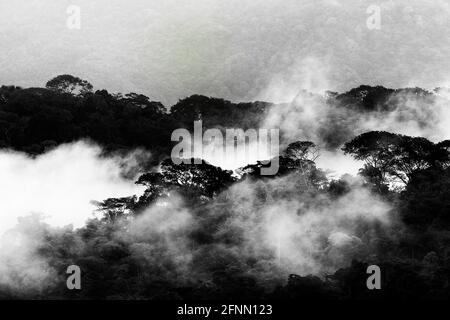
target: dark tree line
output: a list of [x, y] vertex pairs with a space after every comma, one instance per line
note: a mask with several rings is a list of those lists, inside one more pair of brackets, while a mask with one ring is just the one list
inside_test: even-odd
[[172, 107], [170, 112], [161, 103], [152, 101], [144, 95], [135, 93], [121, 94], [112, 94], [103, 89], [93, 92], [91, 83], [69, 75], [63, 75], [50, 80], [44, 88], [22, 88], [14, 86], [1, 86], [0, 91], [0, 147], [24, 151], [34, 155], [42, 153], [59, 144], [84, 139], [89, 139], [104, 146], [108, 151], [114, 151], [139, 147], [150, 149], [157, 155], [166, 155], [171, 151], [170, 137], [173, 130], [177, 128], [185, 128], [192, 129], [193, 121], [202, 118], [206, 127], [228, 127], [253, 128], [257, 126], [269, 104], [264, 102], [234, 104], [224, 100], [195, 95], [182, 100]]

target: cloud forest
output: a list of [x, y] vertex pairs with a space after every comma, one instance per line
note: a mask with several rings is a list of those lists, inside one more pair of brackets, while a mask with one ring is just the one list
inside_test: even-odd
[[[269, 299], [384, 300], [447, 300], [450, 292], [450, 140], [450, 88], [424, 89], [416, 87], [396, 88], [362, 85], [344, 92], [299, 90], [290, 102], [257, 101], [239, 102], [201, 95], [191, 95], [167, 106], [140, 93], [111, 93], [73, 75], [64, 74], [51, 79], [43, 87], [0, 86], [0, 299], [148, 299], [152, 300]], [[211, 155], [187, 163], [172, 161], [171, 152], [176, 143], [171, 137], [174, 130], [185, 129], [194, 134], [195, 121], [202, 121], [202, 130], [215, 129], [224, 133], [230, 128], [279, 130], [278, 171], [273, 175], [261, 174], [268, 163], [255, 157], [248, 163], [237, 166]], [[81, 290], [67, 290], [67, 267], [76, 265], [81, 271]], [[367, 284], [369, 265], [381, 269], [381, 290], [369, 290]]]

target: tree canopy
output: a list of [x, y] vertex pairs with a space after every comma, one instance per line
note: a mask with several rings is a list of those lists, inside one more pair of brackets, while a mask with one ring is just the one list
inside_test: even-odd
[[[18, 225], [27, 233], [38, 232], [44, 240], [32, 253], [34, 257], [44, 259], [55, 273], [51, 284], [31, 293], [16, 292], [6, 285], [0, 284], [0, 298], [111, 299], [220, 299], [232, 296], [253, 299], [438, 299], [450, 297], [450, 167], [450, 141], [433, 142], [421, 137], [413, 137], [381, 131], [371, 131], [354, 136], [352, 131], [334, 132], [334, 127], [324, 133], [336, 136], [337, 143], [352, 134], [342, 148], [345, 153], [365, 162], [360, 172], [364, 179], [347, 176], [332, 181], [315, 165], [321, 150], [313, 141], [281, 141], [285, 148], [279, 157], [279, 170], [275, 176], [261, 176], [262, 161], [243, 167], [235, 174], [204, 161], [176, 164], [169, 158], [171, 132], [178, 128], [192, 129], [193, 120], [202, 119], [205, 128], [258, 128], [271, 104], [263, 102], [239, 103], [197, 95], [183, 99], [170, 109], [140, 93], [112, 94], [105, 90], [94, 90], [86, 80], [63, 74], [48, 82], [46, 88], [25, 88], [6, 86], [0, 87], [0, 148], [22, 151], [34, 156], [67, 142], [88, 139], [98, 143], [108, 152], [128, 151], [139, 147], [152, 151], [152, 160], [143, 164], [136, 183], [146, 188], [141, 195], [94, 200], [97, 216], [78, 229], [67, 227], [55, 230], [35, 221], [21, 220]], [[327, 99], [336, 103], [336, 107], [369, 112], [391, 109], [391, 98], [400, 91], [379, 87], [362, 86], [345, 93], [329, 93]], [[365, 286], [367, 265], [378, 264], [389, 276], [383, 279], [383, 290], [375, 293]], [[83, 290], [70, 292], [65, 288], [66, 266], [78, 264], [83, 269]], [[311, 261], [329, 266], [337, 261], [341, 262], [338, 268], [328, 267], [315, 274], [297, 274], [297, 268], [283, 261], [298, 258], [304, 265]], [[364, 216], [377, 205], [390, 213], [390, 225]], [[405, 91], [423, 100], [432, 99], [433, 93], [414, 87]], [[288, 238], [295, 240], [295, 248], [289, 247], [284, 251], [275, 246]], [[325, 236], [319, 232], [328, 225], [333, 231], [332, 236]], [[353, 236], [339, 232], [351, 225]], [[297, 247], [308, 249], [304, 255], [296, 256]], [[339, 210], [346, 218], [357, 216], [352, 220], [339, 221]], [[282, 217], [281, 227], [274, 223], [273, 217]], [[252, 237], [263, 234], [267, 243], [258, 238], [252, 243]], [[402, 188], [388, 188], [393, 184], [401, 184]]]
[[88, 82], [77, 77], [70, 75], [64, 74], [66, 75], [60, 75], [50, 80], [46, 84], [47, 89], [56, 91], [60, 93], [66, 93], [74, 95], [80, 95], [82, 96], [92, 92], [93, 86]]
[[353, 155], [356, 159], [365, 161], [365, 166], [362, 172], [365, 176], [378, 179], [381, 183], [400, 182], [405, 185], [407, 185], [412, 176], [419, 171], [432, 167], [447, 167], [449, 159], [449, 154], [445, 146], [448, 142], [443, 142], [436, 144], [422, 137], [412, 137], [386, 132], [372, 131], [361, 134], [344, 145], [343, 149], [344, 153]]

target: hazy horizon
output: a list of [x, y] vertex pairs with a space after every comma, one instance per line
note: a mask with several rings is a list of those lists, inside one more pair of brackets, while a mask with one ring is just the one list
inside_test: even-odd
[[[13, 3], [0, 3], [1, 70], [0, 84], [29, 87], [42, 86], [56, 75], [69, 73], [90, 81], [96, 89], [106, 88], [112, 92], [139, 92], [170, 106], [179, 99], [194, 94], [214, 96], [234, 101], [263, 100], [276, 102], [289, 101], [301, 88], [313, 91], [330, 90], [342, 92], [362, 84], [399, 88], [416, 86], [429, 89], [449, 84], [450, 65], [447, 58], [450, 53], [450, 23], [447, 18], [450, 7], [445, 1], [428, 2], [424, 0], [375, 2], [353, 0], [344, 4], [332, 0], [312, 1], [196, 1], [194, 6], [190, 1], [153, 1], [131, 0], [126, 3], [119, 1], [68, 1], [20, 0]], [[67, 9], [71, 4], [80, 7], [81, 29], [70, 30], [66, 25], [68, 17]], [[370, 30], [365, 23], [371, 14], [366, 12], [370, 5], [379, 5], [381, 22], [379, 30]]]

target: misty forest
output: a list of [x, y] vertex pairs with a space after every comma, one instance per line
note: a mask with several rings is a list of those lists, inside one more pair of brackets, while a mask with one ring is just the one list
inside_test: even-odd
[[[378, 299], [450, 299], [450, 139], [450, 90], [443, 88], [428, 90], [417, 88], [392, 89], [379, 86], [361, 86], [342, 93], [328, 91], [322, 94], [301, 90], [292, 101], [283, 103], [261, 102], [233, 102], [213, 97], [193, 95], [180, 100], [172, 106], [166, 106], [138, 93], [123, 94], [94, 89], [92, 84], [75, 76], [62, 75], [48, 81], [43, 88], [0, 87], [0, 200], [1, 218], [14, 220], [2, 227], [0, 247], [0, 299], [327, 299], [331, 300]], [[204, 130], [211, 128], [276, 128], [280, 130], [279, 172], [272, 176], [260, 175], [265, 163], [258, 161], [229, 169], [213, 159], [206, 159], [200, 164], [174, 164], [170, 156], [174, 144], [170, 134], [179, 127], [192, 131], [195, 120], [202, 120]], [[86, 204], [90, 211], [85, 220], [85, 208], [66, 200], [77, 194], [77, 189], [96, 187], [97, 179], [88, 179], [86, 172], [114, 177], [98, 187]], [[82, 290], [66, 290], [67, 268], [70, 264], [79, 266], [82, 273]], [[380, 266], [382, 290], [367, 290], [368, 265]], [[50, 222], [41, 208], [48, 208], [55, 215], [73, 212], [83, 221], [79, 224], [68, 221]], [[64, 184], [48, 173], [49, 169], [64, 172]], [[91, 167], [76, 160], [86, 154], [93, 159]], [[30, 176], [44, 172], [37, 184]], [[111, 196], [100, 191], [117, 186]], [[39, 209], [23, 210], [35, 204]]]

